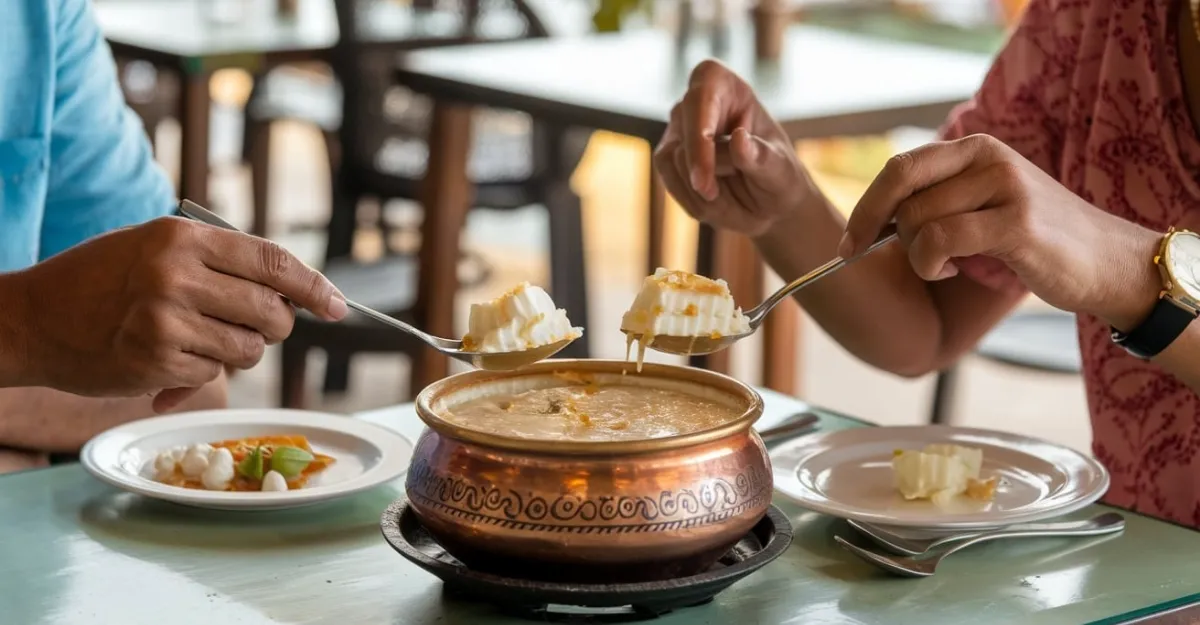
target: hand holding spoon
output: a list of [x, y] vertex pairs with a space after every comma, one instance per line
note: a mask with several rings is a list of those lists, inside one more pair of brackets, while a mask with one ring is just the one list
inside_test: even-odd
[[[744, 312], [749, 324], [749, 330], [741, 334], [716, 337], [708, 336], [680, 336], [658, 335], [652, 336], [646, 346], [660, 352], [681, 355], [703, 355], [720, 351], [753, 334], [762, 324], [767, 315], [780, 303], [796, 292], [829, 275], [898, 238], [894, 224], [885, 228], [871, 245], [858, 255], [848, 259], [836, 257], [786, 285], [757, 306]], [[732, 175], [736, 172], [730, 163], [729, 148], [730, 135], [716, 137], [716, 172], [719, 177]], [[643, 335], [631, 335], [632, 340], [641, 341]]]
[[[347, 298], [346, 303], [348, 307], [376, 321], [412, 335], [436, 350], [454, 359], [468, 363], [477, 368], [488, 370], [512, 370], [548, 358], [561, 350], [572, 342], [575, 338], [564, 339], [553, 343], [524, 350], [507, 352], [480, 352], [464, 350], [462, 341], [433, 336], [405, 322], [382, 313]], [[188, 218], [220, 228], [241, 232], [237, 228], [212, 212], [188, 200], [181, 200], [179, 207], [180, 213]]]

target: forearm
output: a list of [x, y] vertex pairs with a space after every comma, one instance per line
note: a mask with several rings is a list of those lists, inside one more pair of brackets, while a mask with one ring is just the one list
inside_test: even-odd
[[[101, 399], [82, 397], [46, 388], [0, 388], [0, 446], [48, 452], [75, 452], [92, 437], [112, 427], [131, 421], [156, 415], [151, 406], [152, 397], [113, 399]], [[224, 408], [227, 403], [227, 383], [223, 375], [177, 406], [171, 412]]]
[[[937, 370], [956, 360], [1015, 305], [1018, 297], [996, 293], [964, 276], [933, 283], [925, 282], [912, 270], [903, 247], [891, 243], [797, 293], [797, 299], [806, 312], [845, 349], [868, 364], [899, 375], [914, 376]], [[786, 281], [794, 280], [836, 256], [838, 243], [844, 231], [845, 219], [815, 187], [806, 204], [755, 242], [769, 265]]]

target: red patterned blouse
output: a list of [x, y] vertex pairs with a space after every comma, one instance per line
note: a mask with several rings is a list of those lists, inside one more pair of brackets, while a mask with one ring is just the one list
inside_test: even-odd
[[[1165, 0], [1034, 0], [974, 99], [955, 110], [942, 133], [948, 139], [981, 132], [1001, 139], [1087, 201], [1118, 216], [1161, 231], [1200, 216], [1200, 144], [1188, 112], [1179, 66], [1176, 31], [1180, 2]], [[1133, 358], [1111, 343], [1109, 326], [1094, 317], [1080, 315], [1078, 326], [1094, 440], [1092, 450], [1113, 476], [1106, 502], [1200, 528], [1200, 397], [1174, 377], [1151, 364]], [[984, 284], [1001, 289], [1022, 289], [1015, 275], [987, 259], [971, 259], [963, 271]]]

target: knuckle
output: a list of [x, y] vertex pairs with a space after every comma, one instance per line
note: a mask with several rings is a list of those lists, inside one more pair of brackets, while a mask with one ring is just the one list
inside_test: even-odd
[[916, 172], [917, 160], [911, 152], [901, 152], [890, 157], [886, 163], [883, 170], [883, 175], [887, 181], [894, 183], [899, 183], [913, 178]]
[[152, 301], [144, 305], [137, 324], [150, 347], [155, 351], [162, 350], [172, 350], [175, 339], [175, 322], [166, 306]]
[[260, 265], [264, 275], [273, 280], [281, 280], [287, 277], [292, 270], [294, 264], [293, 257], [277, 243], [270, 241], [260, 241], [258, 248]]
[[[669, 119], [671, 123], [676, 123], [682, 120], [685, 109], [685, 99], [681, 99], [674, 104], [670, 110], [669, 115]], [[687, 93], [691, 94], [691, 88]]]
[[265, 339], [261, 334], [251, 331], [233, 331], [230, 337], [231, 364], [247, 368], [252, 367], [260, 361], [265, 351]]
[[175, 248], [190, 244], [196, 241], [200, 234], [201, 224], [183, 218], [167, 216], [155, 219], [147, 224], [150, 233], [154, 240], [169, 248]]
[[1026, 174], [1018, 164], [1010, 161], [1000, 161], [990, 166], [988, 174], [1000, 187], [1006, 190], [1015, 190], [1024, 188], [1026, 181]]
[[933, 221], [924, 225], [920, 230], [918, 234], [918, 239], [921, 243], [921, 248], [928, 251], [941, 251], [947, 248], [950, 241], [950, 234], [947, 230], [944, 224], [938, 221]]
[[695, 66], [691, 75], [691, 84], [707, 82], [716, 78], [727, 72], [726, 68], [719, 62], [713, 59], [705, 59]]

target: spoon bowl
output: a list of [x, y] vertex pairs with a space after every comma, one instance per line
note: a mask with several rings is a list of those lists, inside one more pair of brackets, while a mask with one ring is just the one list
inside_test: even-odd
[[[883, 229], [874, 242], [865, 250], [859, 254], [848, 259], [837, 257], [782, 287], [757, 306], [745, 312], [749, 327], [748, 331], [742, 334], [714, 337], [708, 336], [685, 336], [655, 335], [645, 342], [645, 346], [659, 352], [677, 355], [705, 355], [720, 351], [751, 335], [759, 329], [767, 316], [777, 305], [796, 292], [829, 275], [898, 238], [895, 225], [891, 224]], [[641, 342], [644, 335], [626, 333], [634, 341]]]
[[495, 371], [513, 370], [551, 357], [573, 342], [576, 338], [567, 338], [556, 342], [519, 351], [505, 352], [471, 352], [459, 350], [458, 354], [469, 357], [470, 364], [479, 369]]
[[[717, 339], [710, 336], [681, 336], [657, 335], [651, 336], [645, 347], [664, 353], [679, 355], [705, 355], [721, 351], [742, 339], [753, 334], [755, 327], [748, 332], [737, 335], [721, 336]], [[627, 333], [628, 337], [635, 343], [640, 343], [644, 335], [640, 334]]]
[[[567, 338], [553, 343], [524, 350], [504, 352], [465, 351], [462, 341], [433, 336], [407, 323], [347, 298], [347, 306], [358, 313], [415, 337], [442, 354], [481, 369], [499, 371], [516, 369], [539, 361], [554, 355], [575, 340], [578, 336]], [[190, 219], [223, 229], [242, 232], [236, 227], [210, 211], [188, 200], [182, 200], [179, 205], [179, 212]]]

